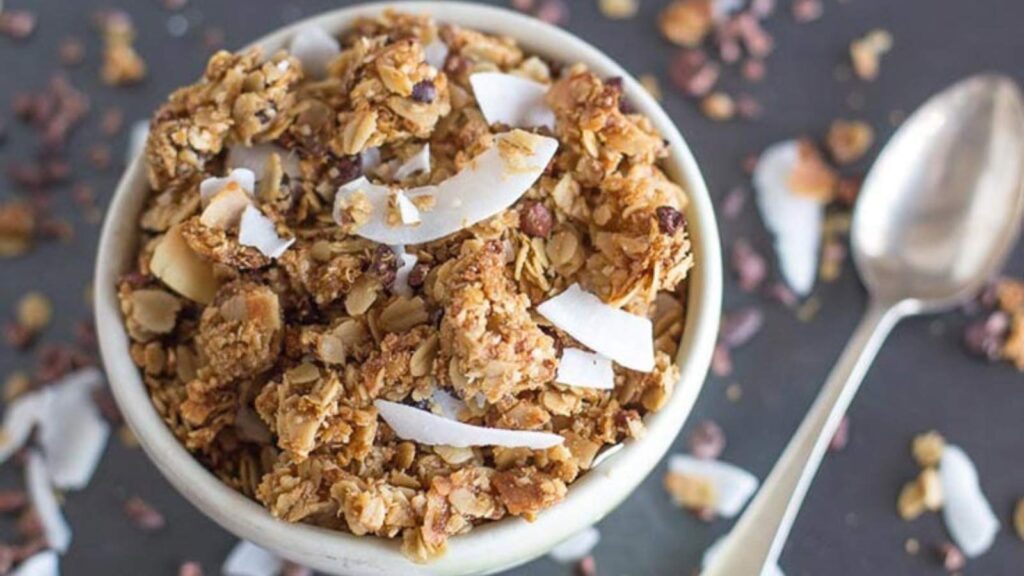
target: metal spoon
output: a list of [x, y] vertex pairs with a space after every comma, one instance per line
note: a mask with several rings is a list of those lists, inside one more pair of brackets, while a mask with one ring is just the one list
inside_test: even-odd
[[965, 79], [930, 99], [905, 122], [882, 152], [865, 181], [854, 212], [851, 234], [854, 261], [871, 297], [868, 309], [812, 407], [757, 495], [702, 576], [764, 576], [777, 561], [802, 502], [829, 443], [880, 346], [895, 324], [905, 316], [946, 310], [973, 297], [999, 269], [1017, 239], [1024, 210], [1024, 104], [1017, 86], [1004, 76], [982, 75]]

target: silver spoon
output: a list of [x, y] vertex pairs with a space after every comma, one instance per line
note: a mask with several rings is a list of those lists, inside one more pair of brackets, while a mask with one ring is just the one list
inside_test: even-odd
[[1018, 236], [1024, 209], [1024, 104], [1015, 83], [1003, 76], [981, 75], [965, 79], [930, 99], [904, 123], [883, 151], [864, 182], [854, 213], [851, 234], [854, 261], [871, 297], [868, 309], [813, 405], [760, 490], [702, 576], [765, 576], [777, 561], [805, 495], [836, 430], [880, 346], [896, 323], [904, 317], [949, 309], [972, 298], [1000, 268]]

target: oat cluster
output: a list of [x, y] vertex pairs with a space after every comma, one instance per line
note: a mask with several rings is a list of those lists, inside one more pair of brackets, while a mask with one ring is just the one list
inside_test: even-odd
[[[142, 234], [135, 269], [118, 286], [134, 357], [158, 411], [183, 444], [220, 479], [258, 501], [283, 520], [402, 540], [404, 553], [421, 562], [442, 555], [449, 537], [510, 515], [529, 519], [560, 500], [604, 448], [644, 434], [643, 416], [664, 406], [679, 375], [673, 360], [683, 325], [685, 281], [692, 262], [685, 219], [686, 193], [659, 168], [668, 146], [645, 116], [631, 112], [617, 79], [600, 78], [581, 65], [558, 65], [524, 52], [513, 40], [410, 15], [392, 13], [360, 22], [340, 36], [341, 53], [330, 61], [325, 77], [311, 77], [289, 53], [217, 53], [198, 82], [174, 92], [153, 118], [146, 153], [151, 191], [138, 223]], [[335, 191], [360, 175], [385, 183], [393, 159], [404, 160], [429, 142], [432, 170], [401, 180], [404, 187], [439, 183], [463, 168], [509, 127], [487, 124], [473, 95], [468, 76], [480, 71], [502, 71], [550, 84], [547, 102], [556, 115], [555, 128], [533, 130], [558, 139], [559, 151], [532, 188], [510, 209], [440, 240], [404, 249], [418, 257], [404, 296], [394, 289], [399, 261], [395, 249], [358, 237], [358, 222], [342, 227], [331, 217]], [[561, 349], [581, 345], [536, 314], [534, 307], [575, 283], [625, 311], [653, 318], [656, 368], [648, 374], [615, 367], [615, 389], [601, 390], [554, 384]], [[237, 230], [202, 222], [199, 182], [224, 175], [230, 150], [271, 144], [283, 150], [266, 161], [254, 200], [291, 246], [277, 259], [239, 242]], [[465, 403], [458, 419], [479, 426], [558, 433], [566, 442], [549, 449], [429, 446], [401, 439], [379, 418], [372, 401], [382, 399], [440, 411], [433, 398], [440, 389]], [[424, 48], [440, 39], [449, 51], [440, 69], [428, 64]], [[154, 274], [154, 248], [163, 242], [167, 248]]]

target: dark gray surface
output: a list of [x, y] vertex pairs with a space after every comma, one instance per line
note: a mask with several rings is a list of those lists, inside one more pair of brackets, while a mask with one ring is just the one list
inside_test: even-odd
[[[940, 519], [933, 514], [908, 524], [897, 519], [894, 504], [899, 486], [916, 472], [907, 447], [913, 434], [936, 427], [971, 454], [980, 470], [983, 486], [1005, 526], [991, 552], [969, 563], [967, 574], [994, 576], [1022, 573], [1024, 546], [1009, 530], [1011, 505], [1024, 493], [1023, 436], [1024, 392], [1021, 375], [1004, 365], [987, 366], [967, 358], [960, 347], [961, 315], [909, 321], [897, 329], [879, 357], [851, 411], [851, 443], [845, 452], [828, 457], [804, 507], [781, 563], [790, 576], [919, 575], [943, 573], [927, 548], [946, 537]], [[632, 21], [612, 22], [600, 17], [592, 1], [574, 0], [569, 29], [597, 45], [634, 73], [658, 72], [668, 93], [664, 104], [692, 146], [715, 198], [745, 180], [737, 166], [743, 156], [775, 141], [803, 133], [821, 135], [834, 116], [863, 117], [874, 125], [883, 141], [890, 133], [889, 112], [911, 110], [929, 94], [967, 74], [994, 69], [1021, 78], [1024, 40], [1019, 28], [1024, 9], [1019, 0], [826, 0], [825, 18], [810, 25], [796, 25], [783, 10], [768, 23], [778, 42], [765, 83], [746, 89], [760, 97], [768, 112], [759, 123], [712, 124], [670, 89], [662, 71], [673, 50], [658, 38], [652, 22], [663, 1], [642, 0], [642, 12]], [[18, 45], [0, 37], [0, 117], [10, 119], [8, 104], [16, 92], [38, 88], [57, 66], [57, 42], [70, 34], [88, 40], [88, 64], [71, 72], [74, 83], [91, 95], [94, 114], [73, 139], [72, 155], [78, 177], [93, 184], [103, 202], [110, 197], [119, 168], [100, 174], [85, 163], [86, 145], [98, 139], [99, 112], [116, 103], [130, 120], [144, 117], [172, 89], [197, 77], [207, 54], [196, 39], [199, 19], [226, 29], [229, 47], [237, 47], [293, 18], [347, 3], [322, 0], [306, 2], [194, 0], [186, 12], [193, 30], [185, 39], [172, 38], [167, 31], [168, 15], [155, 0], [7, 0], [8, 8], [29, 7], [40, 14], [40, 28], [30, 42]], [[848, 269], [838, 283], [817, 288], [824, 309], [806, 325], [778, 306], [767, 304], [767, 331], [735, 355], [736, 373], [726, 381], [709, 380], [691, 422], [712, 417], [724, 426], [730, 441], [723, 457], [763, 477], [799, 421], [865, 306], [863, 292]], [[174, 574], [181, 560], [198, 559], [211, 575], [235, 540], [196, 511], [171, 489], [142, 454], [113, 441], [89, 489], [68, 496], [66, 510], [76, 536], [63, 564], [65, 574]], [[688, 574], [697, 566], [702, 550], [728, 527], [726, 520], [705, 525], [671, 506], [661, 488], [661, 468], [626, 503], [599, 525], [604, 539], [595, 552], [601, 575]], [[71, 340], [74, 322], [84, 316], [83, 289], [89, 279], [98, 229], [73, 216], [78, 234], [72, 245], [46, 244], [28, 258], [0, 264], [0, 308], [5, 316], [16, 298], [30, 289], [42, 289], [56, 302], [58, 320], [46, 339]], [[98, 41], [88, 24], [92, 9], [111, 4], [127, 8], [141, 31], [139, 47], [150, 66], [150, 78], [139, 88], [113, 90], [97, 81]], [[896, 44], [877, 83], [837, 82], [832, 76], [851, 39], [881, 25], [894, 33]], [[168, 528], [155, 536], [135, 531], [120, 513], [121, 501], [136, 493], [156, 504], [168, 517]], [[739, 221], [723, 224], [726, 245], [739, 235], [754, 237], [763, 249], [768, 243], [751, 204]], [[30, 155], [32, 148], [24, 128], [12, 124], [8, 143], [0, 147], [0, 165]], [[0, 373], [30, 365], [31, 358], [0, 347]], [[513, 573], [518, 574], [563, 574], [567, 569], [543, 559]], [[754, 301], [730, 286], [725, 297], [727, 308]], [[744, 393], [738, 404], [727, 401], [724, 387], [733, 381], [742, 385]], [[923, 551], [918, 557], [907, 556], [902, 547], [909, 536], [921, 540]], [[62, 213], [75, 213], [67, 190], [54, 196]], [[853, 92], [864, 96], [864, 111], [851, 112], [846, 99]], [[21, 482], [9, 465], [0, 476], [4, 487]], [[0, 198], [13, 196], [13, 188], [0, 183]], [[116, 137], [118, 161], [126, 134]], [[1020, 252], [1010, 267], [1021, 273]]]

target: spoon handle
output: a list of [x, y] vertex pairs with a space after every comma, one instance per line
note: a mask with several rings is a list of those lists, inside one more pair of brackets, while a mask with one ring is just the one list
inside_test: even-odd
[[758, 493], [701, 576], [768, 576], [774, 568], [802, 502], [832, 437], [881, 345], [892, 328], [905, 313], [899, 307], [873, 300], [808, 413]]

